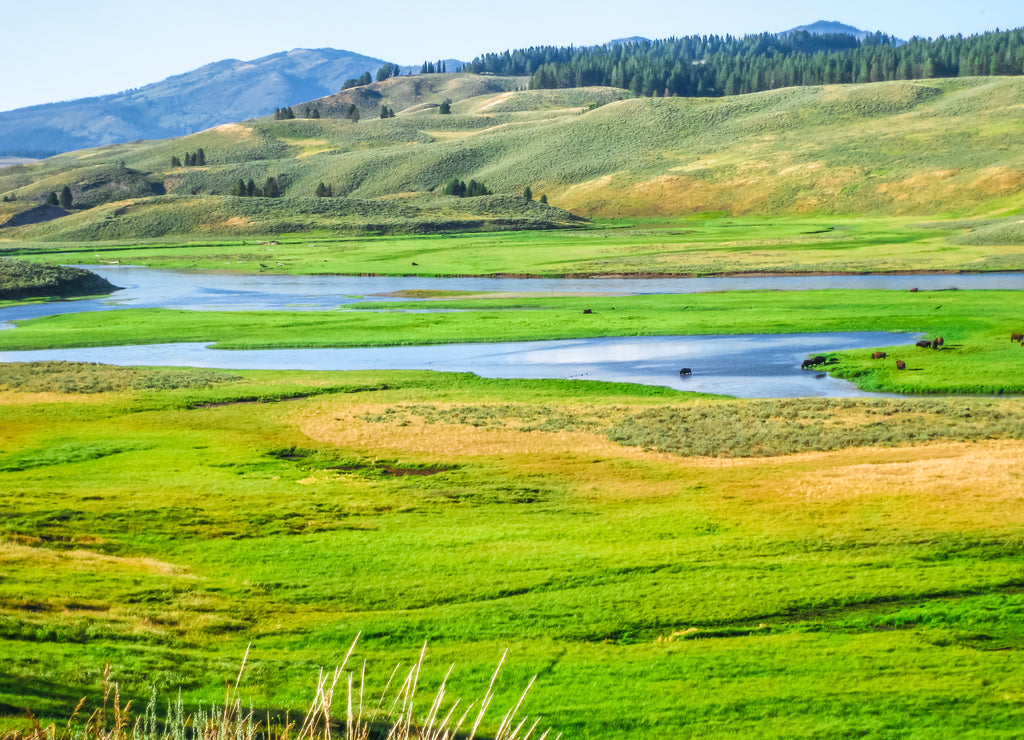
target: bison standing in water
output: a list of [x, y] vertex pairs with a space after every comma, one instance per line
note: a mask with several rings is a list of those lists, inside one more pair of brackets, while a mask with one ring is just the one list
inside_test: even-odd
[[901, 360], [897, 360], [896, 362], [896, 366], [897, 370], [905, 370], [906, 366], [905, 362]]
[[679, 375], [682, 377], [691, 375], [691, 369], [689, 368], [684, 368], [686, 367], [679, 369]]
[[827, 357], [819, 355], [803, 361], [800, 368], [803, 370], [814, 367], [818, 365], [827, 363], [828, 361]]

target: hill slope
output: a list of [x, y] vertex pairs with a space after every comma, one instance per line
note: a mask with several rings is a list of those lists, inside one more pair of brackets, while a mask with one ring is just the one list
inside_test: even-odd
[[220, 124], [267, 114], [277, 107], [289, 106], [328, 94], [341, 88], [345, 80], [379, 68], [385, 61], [350, 52], [331, 49], [295, 49], [250, 61], [224, 60], [136, 89], [111, 95], [36, 106], [0, 113], [0, 149], [11, 151], [25, 150], [66, 151], [136, 140], [179, 136]]
[[[13, 202], [0, 204], [0, 239], [124, 238], [183, 233], [236, 233], [234, 215], [250, 224], [241, 233], [329, 228], [333, 222], [299, 217], [298, 213], [345, 212], [350, 226], [352, 208], [311, 198], [319, 182], [330, 185], [334, 195], [384, 208], [444, 203], [445, 221], [458, 222], [457, 213], [480, 208], [467, 199], [437, 197], [450, 178], [475, 179], [500, 195], [520, 196], [526, 186], [556, 205], [583, 216], [675, 215], [716, 210], [739, 214], [820, 213], [924, 214], [1017, 212], [1024, 206], [1024, 150], [1011, 144], [1024, 130], [1024, 78], [1004, 77], [793, 88], [719, 99], [633, 98], [615, 88], [521, 91], [522, 78], [462, 75], [427, 75], [392, 79], [315, 102], [326, 112], [320, 119], [251, 120], [168, 141], [142, 142], [63, 155], [38, 164], [0, 170], [0, 193]], [[13, 226], [15, 218], [67, 184], [75, 195], [75, 213], [44, 223]], [[281, 200], [230, 196], [238, 180], [262, 183], [271, 176], [285, 189]], [[170, 159], [203, 148], [205, 167], [172, 167]], [[128, 229], [125, 218], [141, 209], [164, 214], [158, 218]], [[358, 124], [335, 116], [355, 101], [364, 108]], [[394, 118], [373, 117], [382, 103], [402, 108]], [[452, 98], [452, 115], [439, 115], [434, 100]], [[77, 206], [111, 204], [85, 211]], [[194, 215], [175, 220], [175, 211]]]

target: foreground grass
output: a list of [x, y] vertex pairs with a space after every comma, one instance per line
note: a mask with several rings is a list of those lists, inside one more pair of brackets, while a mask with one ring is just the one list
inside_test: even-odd
[[709, 214], [685, 218], [603, 220], [586, 229], [427, 236], [370, 236], [341, 238], [314, 234], [275, 236], [276, 245], [256, 244], [254, 239], [189, 240], [148, 243], [0, 243], [0, 253], [78, 264], [113, 262], [179, 269], [223, 269], [235, 271], [301, 274], [373, 274], [434, 276], [475, 275], [586, 276], [731, 275], [738, 274], [934, 272], [1024, 270], [1024, 252], [1020, 234], [1005, 236], [1000, 229], [1018, 228], [1019, 218], [963, 219], [851, 216], [783, 217], [731, 217]]
[[[777, 402], [696, 399], [666, 390], [581, 382], [501, 381], [426, 373], [200, 373], [152, 371], [147, 381], [113, 374], [106, 391], [67, 393], [104, 368], [48, 365], [52, 385], [25, 386], [21, 367], [0, 373], [2, 406], [0, 635], [5, 662], [0, 698], [4, 715], [68, 716], [81, 696], [98, 694], [108, 659], [126, 697], [144, 706], [154, 685], [162, 694], [180, 689], [186, 707], [219, 700], [248, 643], [253, 645], [243, 690], [258, 710], [304, 710], [318, 665], [339, 665], [355, 632], [364, 634], [353, 660], [368, 660], [368, 676], [389, 672], [396, 658], [414, 664], [424, 640], [430, 643], [422, 681], [436, 686], [452, 662], [451, 694], [476, 696], [505, 648], [511, 650], [494, 701], [512, 705], [532, 674], [539, 677], [523, 709], [571, 737], [913, 735], [980, 733], [1012, 737], [1024, 719], [1019, 695], [1024, 601], [1019, 555], [1022, 537], [1021, 400], [947, 400]], [[865, 446], [796, 454], [764, 445], [748, 457], [724, 435], [700, 459], [650, 440], [700, 435], [699, 418], [736, 420], [714, 426], [739, 431], [762, 419], [763, 439], [786, 441], [794, 418], [856, 431]], [[962, 425], [945, 423], [960, 410]]]
[[[68, 314], [17, 322], [16, 330], [0, 332], [0, 351], [176, 342], [209, 342], [222, 349], [415, 345], [454, 342], [490, 342], [613, 336], [716, 334], [757, 334], [875, 330], [943, 336], [945, 345], [936, 351], [907, 347], [884, 347], [891, 357], [884, 361], [870, 361], [870, 351], [839, 353], [826, 369], [867, 389], [914, 393], [1024, 393], [1024, 352], [1009, 337], [1023, 328], [1017, 291], [928, 291], [899, 293], [890, 291], [833, 290], [796, 292], [738, 291], [726, 293], [616, 297], [584, 296], [545, 298], [463, 298], [410, 302], [395, 311], [395, 304], [367, 304], [335, 312], [200, 312], [154, 309], [132, 309], [107, 312], [100, 323], [90, 314]], [[898, 371], [894, 359], [904, 359], [908, 370]], [[422, 312], [441, 308], [460, 309], [452, 312]]]

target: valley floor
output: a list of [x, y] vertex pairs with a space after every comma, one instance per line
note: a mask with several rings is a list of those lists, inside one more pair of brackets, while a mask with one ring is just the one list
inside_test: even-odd
[[[353, 665], [368, 660], [368, 680], [378, 693], [396, 662], [411, 663], [428, 642], [422, 684], [432, 689], [454, 663], [450, 696], [480, 697], [504, 649], [510, 649], [495, 701], [511, 706], [532, 674], [538, 676], [523, 711], [572, 738], [735, 737], [1015, 735], [1024, 719], [1021, 700], [1024, 586], [1019, 558], [1024, 512], [1024, 403], [1019, 399], [941, 399], [748, 401], [705, 399], [658, 389], [567, 381], [502, 381], [420, 372], [292, 373], [124, 369], [56, 364], [0, 367], [0, 486], [5, 514], [0, 522], [0, 639], [5, 660], [0, 696], [5, 724], [15, 724], [25, 705], [44, 718], [67, 716], [82, 695], [99, 702], [104, 664], [138, 708], [157, 690], [158, 710], [180, 690], [187, 706], [218, 701], [251, 642], [241, 694], [257, 708], [303, 710], [312, 696], [318, 667], [338, 665], [356, 634], [361, 635]], [[691, 446], [712, 428], [719, 431], [709, 450], [695, 457]]]

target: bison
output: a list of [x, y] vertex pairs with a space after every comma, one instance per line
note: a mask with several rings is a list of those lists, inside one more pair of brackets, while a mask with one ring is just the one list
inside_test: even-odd
[[1024, 343], [1024, 334], [1020, 333], [1013, 333], [1011, 336], [1011, 342], [1020, 342]]
[[871, 359], [885, 359], [887, 355], [885, 351], [877, 351], [872, 353]]
[[906, 366], [905, 362], [901, 360], [897, 360], [896, 362], [896, 366], [897, 370], [905, 370]]
[[916, 342], [916, 347], [927, 348], [931, 348], [932, 344], [931, 340], [920, 340]]
[[942, 347], [944, 343], [944, 339], [941, 335], [935, 339], [935, 343], [936, 342], [938, 347]]
[[691, 368], [686, 367], [679, 369], [679, 375], [682, 377], [691, 375]]
[[802, 370], [814, 367], [814, 366], [827, 363], [828, 361], [827, 357], [819, 355], [803, 361], [801, 365]]
[[583, 309], [583, 314], [591, 314], [593, 313], [592, 309], [587, 308], [589, 309]]

